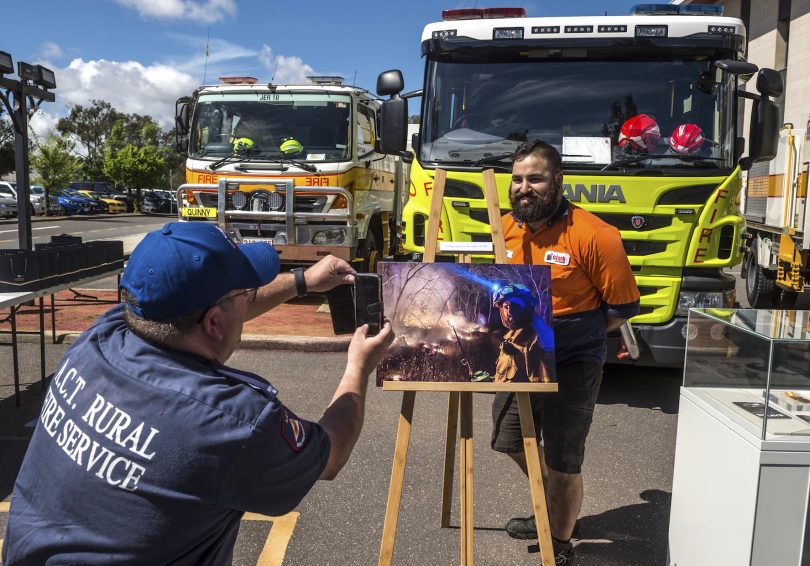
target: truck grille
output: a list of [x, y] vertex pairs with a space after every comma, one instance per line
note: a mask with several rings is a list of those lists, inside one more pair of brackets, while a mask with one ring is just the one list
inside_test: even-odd
[[[489, 225], [489, 218], [487, 209], [471, 209], [470, 212], [470, 218], [483, 223]], [[502, 216], [510, 212], [510, 209], [501, 209], [500, 212]]]
[[[297, 212], [322, 212], [327, 202], [327, 197], [322, 195], [298, 195], [295, 201], [295, 208]], [[217, 193], [202, 192], [195, 194], [198, 200], [205, 208], [216, 208], [218, 205], [218, 197]], [[281, 205], [275, 210], [284, 211], [286, 197], [281, 193], [275, 193], [281, 196]], [[264, 202], [260, 211], [266, 212], [271, 210]], [[229, 210], [235, 209], [233, 208], [230, 197], [227, 204]], [[252, 210], [249, 203], [247, 210]]]
[[653, 241], [629, 240], [623, 240], [623, 243], [625, 251], [628, 256], [644, 256], [651, 255], [665, 251], [667, 247], [667, 242]]
[[[608, 213], [595, 213], [596, 216], [621, 231], [635, 231], [640, 232], [659, 229], [671, 226], [673, 217], [669, 216], [636, 215]], [[643, 218], [643, 225], [637, 228], [633, 226], [632, 219], [635, 215]]]

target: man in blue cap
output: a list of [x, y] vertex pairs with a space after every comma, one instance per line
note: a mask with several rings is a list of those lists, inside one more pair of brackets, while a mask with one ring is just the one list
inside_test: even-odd
[[238, 346], [244, 322], [308, 290], [321, 292], [354, 280], [354, 270], [344, 261], [329, 256], [305, 271], [279, 276], [279, 258], [273, 247], [265, 243], [235, 244], [222, 230], [206, 222], [171, 223], [145, 237], [132, 254], [120, 283], [125, 303], [108, 311], [70, 347], [54, 375], [12, 494], [2, 558], [5, 565], [58, 563], [67, 564], [230, 564], [241, 517], [245, 511], [279, 516], [293, 510], [318, 479], [333, 479], [347, 461], [361, 430], [367, 380], [394, 338], [388, 321], [377, 336], [367, 336], [367, 327], [360, 327], [350, 343], [347, 367], [334, 396], [318, 423], [301, 420], [280, 401], [277, 390], [261, 377], [223, 365]]

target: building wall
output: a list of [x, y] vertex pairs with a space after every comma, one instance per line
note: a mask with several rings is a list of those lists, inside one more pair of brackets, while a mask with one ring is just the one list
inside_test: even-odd
[[[724, 5], [724, 15], [746, 19], [748, 44], [746, 59], [759, 66], [785, 72], [785, 93], [783, 103], [784, 123], [791, 123], [798, 128], [806, 128], [810, 117], [810, 0], [788, 0], [790, 4], [789, 22], [784, 22], [782, 29], [787, 29], [787, 38], [780, 31], [779, 12], [780, 0], [730, 0], [723, 2], [712, 0], [673, 0], [677, 4], [704, 3]], [[739, 132], [747, 137], [751, 103], [746, 99], [744, 116]], [[756, 94], [756, 75], [743, 88]], [[744, 4], [748, 6], [748, 18], [743, 14]]]

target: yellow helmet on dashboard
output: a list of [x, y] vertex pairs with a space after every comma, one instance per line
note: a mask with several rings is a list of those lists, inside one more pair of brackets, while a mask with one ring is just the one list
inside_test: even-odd
[[246, 152], [252, 149], [254, 145], [254, 143], [251, 139], [247, 138], [239, 138], [233, 141], [233, 147], [234, 153]]
[[283, 139], [281, 144], [279, 148], [282, 153], [286, 155], [295, 155], [299, 154], [303, 152], [303, 147], [301, 143], [297, 140], [291, 137]]

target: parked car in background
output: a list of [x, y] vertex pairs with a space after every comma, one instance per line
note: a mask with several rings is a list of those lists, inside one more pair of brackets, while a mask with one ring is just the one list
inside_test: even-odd
[[17, 216], [17, 208], [16, 197], [12, 196], [11, 192], [4, 188], [0, 187], [0, 217], [7, 218]]
[[69, 196], [82, 202], [85, 201], [90, 205], [89, 212], [83, 212], [86, 214], [99, 214], [108, 212], [108, 207], [104, 202], [96, 198], [89, 197], [76, 190], [70, 189], [63, 189], [63, 193], [65, 193]]
[[78, 193], [89, 198], [93, 198], [99, 200], [107, 206], [107, 212], [113, 214], [126, 212], [126, 202], [124, 201], [108, 197], [106, 194], [94, 192], [87, 190], [77, 190]]
[[126, 212], [134, 212], [134, 198], [120, 190], [116, 190], [111, 184], [103, 181], [77, 181], [70, 183], [70, 189], [80, 191], [89, 191], [97, 195], [102, 195], [106, 198], [125, 202]]
[[142, 191], [141, 211], [145, 213], [152, 213], [169, 214], [176, 213], [177, 209], [176, 200], [173, 199], [168, 191], [147, 189]]
[[81, 214], [83, 211], [83, 207], [81, 203], [72, 197], [66, 194], [63, 194], [61, 190], [58, 190], [51, 193], [49, 197], [49, 212], [54, 215], [69, 216], [67, 215]]
[[[28, 196], [30, 201], [29, 208], [31, 215], [38, 214], [45, 214], [45, 206], [43, 198], [32, 193]], [[4, 188], [4, 193], [8, 194], [9, 190], [11, 192], [15, 201], [18, 201], [17, 188], [16, 182], [10, 182], [0, 181], [0, 188]]]

